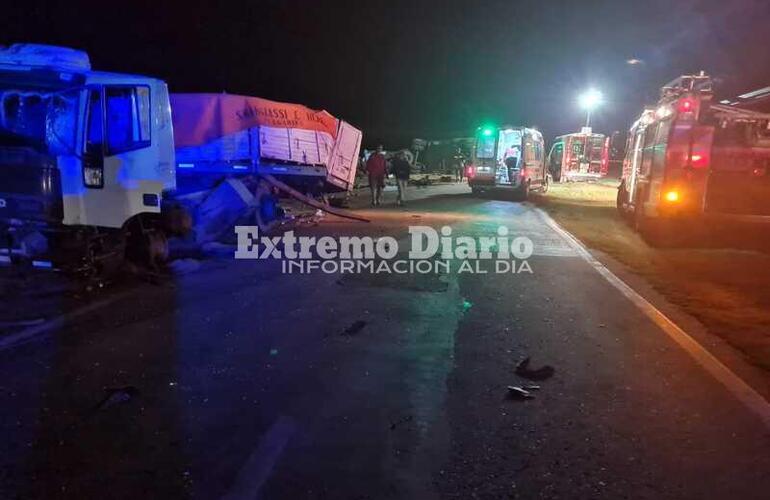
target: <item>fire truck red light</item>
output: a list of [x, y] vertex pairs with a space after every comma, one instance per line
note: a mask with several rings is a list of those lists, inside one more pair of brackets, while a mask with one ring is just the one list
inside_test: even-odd
[[687, 112], [692, 110], [693, 108], [693, 104], [692, 100], [688, 99], [685, 99], [680, 102], [679, 107], [679, 111], [682, 112]]

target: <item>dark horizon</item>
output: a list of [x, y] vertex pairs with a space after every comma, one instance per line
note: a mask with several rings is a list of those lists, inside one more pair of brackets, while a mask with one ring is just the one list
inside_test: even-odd
[[[595, 131], [626, 130], [644, 104], [655, 100], [659, 86], [677, 76], [703, 70], [719, 79], [721, 96], [729, 96], [770, 84], [770, 32], [766, 29], [770, 6], [758, 0], [745, 0], [729, 3], [707, 0], [632, 2], [552, 2], [542, 5], [503, 1], [468, 4], [464, 2], [367, 2], [349, 6], [337, 1], [311, 5], [295, 1], [227, 2], [227, 6], [192, 2], [177, 6], [146, 1], [109, 8], [92, 2], [43, 6], [27, 2], [7, 7], [7, 24], [0, 38], [0, 43], [32, 42], [69, 46], [88, 51], [95, 69], [151, 75], [166, 79], [172, 92], [230, 92], [304, 104], [327, 111], [363, 129], [366, 145], [382, 142], [390, 146], [404, 146], [415, 137], [432, 139], [468, 135], [481, 123], [529, 125], [542, 129], [547, 139], [579, 129], [585, 116], [576, 103], [578, 93], [591, 86], [602, 90], [607, 100], [592, 118]], [[643, 63], [630, 66], [628, 59], [640, 59]]]

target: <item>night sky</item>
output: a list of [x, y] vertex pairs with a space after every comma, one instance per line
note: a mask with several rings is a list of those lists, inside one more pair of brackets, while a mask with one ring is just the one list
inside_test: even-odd
[[[720, 79], [723, 96], [770, 84], [770, 3], [766, 0], [527, 1], [425, 2], [377, 1], [321, 2], [300, 1], [156, 2], [60, 2], [46, 6], [23, 0], [5, 8], [0, 43], [31, 42], [72, 46], [89, 52], [94, 68], [159, 76], [168, 82], [172, 92], [231, 92], [299, 103], [325, 109], [363, 129], [368, 145], [381, 141], [392, 147], [407, 144], [413, 137], [434, 138], [470, 135], [480, 123], [537, 125], [548, 137], [578, 129], [584, 117], [576, 104], [577, 93], [591, 85], [603, 91], [608, 102], [595, 116], [594, 129], [603, 132], [627, 128], [644, 103], [653, 101], [661, 84], [679, 75], [703, 69]], [[629, 58], [640, 58], [644, 64], [627, 65]]]

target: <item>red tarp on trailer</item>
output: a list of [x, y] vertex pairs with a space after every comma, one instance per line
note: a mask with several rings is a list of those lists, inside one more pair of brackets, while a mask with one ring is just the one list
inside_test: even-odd
[[176, 147], [200, 146], [210, 141], [254, 127], [260, 126], [317, 131], [329, 134], [332, 138], [336, 138], [338, 127], [338, 120], [326, 111], [318, 111], [299, 104], [283, 103], [255, 97], [226, 94], [171, 94], [171, 103], [174, 127], [174, 138]]

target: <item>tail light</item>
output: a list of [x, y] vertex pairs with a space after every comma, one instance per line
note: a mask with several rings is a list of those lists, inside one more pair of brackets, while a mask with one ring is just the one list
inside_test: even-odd
[[475, 166], [471, 165], [468, 165], [466, 168], [466, 177], [471, 178], [472, 178], [475, 176], [476, 170]]

